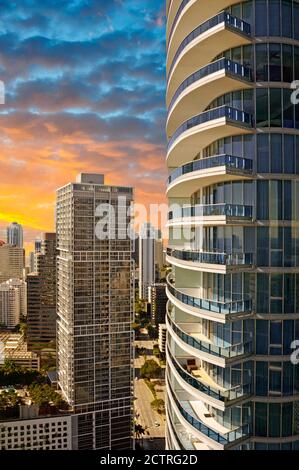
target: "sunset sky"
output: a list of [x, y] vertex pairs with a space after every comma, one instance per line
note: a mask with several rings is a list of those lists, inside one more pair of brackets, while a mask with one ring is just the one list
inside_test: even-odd
[[24, 225], [26, 242], [30, 244], [43, 231], [54, 229], [55, 189], [75, 179], [76, 174], [82, 171], [106, 173], [106, 183], [134, 186], [136, 190], [136, 202], [148, 204], [164, 202], [166, 172], [165, 165], [164, 48], [164, 0], [24, 0], [17, 2], [10, 0], [1, 0], [0, 37], [0, 78], [6, 86], [5, 105], [0, 106], [1, 163], [0, 180], [0, 238], [5, 239], [4, 230], [9, 222], [16, 221]]

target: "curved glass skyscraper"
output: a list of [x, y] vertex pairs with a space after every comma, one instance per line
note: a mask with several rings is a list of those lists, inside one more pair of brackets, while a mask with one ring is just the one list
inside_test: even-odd
[[172, 449], [299, 449], [299, 368], [291, 362], [292, 342], [299, 337], [299, 104], [295, 105], [291, 83], [299, 78], [299, 2], [294, 0], [254, 0], [250, 1], [216, 0], [167, 0], [167, 133], [168, 141], [167, 162], [169, 173], [167, 192], [170, 204], [168, 261], [172, 264], [172, 273], [168, 276], [167, 417], [167, 448]]

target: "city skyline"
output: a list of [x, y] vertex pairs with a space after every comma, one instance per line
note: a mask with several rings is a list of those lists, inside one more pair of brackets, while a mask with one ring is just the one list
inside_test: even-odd
[[[6, 226], [15, 221], [23, 225], [26, 251], [31, 251], [34, 239], [42, 232], [54, 230], [55, 189], [65, 184], [87, 168], [91, 171], [106, 173], [107, 184], [125, 184], [136, 187], [136, 203], [163, 202], [166, 173], [164, 163], [164, 125], [165, 117], [164, 92], [164, 0], [144, 1], [141, 14], [139, 1], [131, 0], [124, 5], [120, 0], [110, 1], [67, 2], [69, 6], [57, 11], [54, 2], [49, 0], [41, 4], [25, 2], [17, 9], [13, 9], [8, 1], [2, 2], [2, 26], [0, 32], [3, 68], [0, 79], [4, 82], [6, 103], [0, 107], [0, 118], [2, 143], [0, 184], [2, 189], [0, 199], [0, 239], [5, 239]], [[123, 73], [117, 73], [120, 66]]]

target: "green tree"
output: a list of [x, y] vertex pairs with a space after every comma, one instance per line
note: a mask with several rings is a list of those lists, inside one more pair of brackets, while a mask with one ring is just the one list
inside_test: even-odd
[[143, 438], [141, 437], [145, 435], [145, 429], [141, 424], [137, 423], [135, 423], [134, 430], [136, 439], [138, 439]]
[[143, 378], [151, 379], [160, 377], [159, 376], [161, 371], [161, 367], [159, 366], [155, 360], [151, 359], [152, 360], [147, 360], [141, 368], [140, 371], [140, 376]]
[[152, 401], [151, 404], [152, 409], [158, 412], [159, 413], [164, 413], [165, 411], [165, 403], [163, 399], [156, 399]]

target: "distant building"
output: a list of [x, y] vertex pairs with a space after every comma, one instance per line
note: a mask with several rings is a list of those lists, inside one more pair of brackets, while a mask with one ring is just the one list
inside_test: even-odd
[[10, 245], [16, 246], [22, 248], [23, 248], [23, 229], [21, 225], [16, 222], [14, 222], [8, 226], [7, 231], [7, 243]]
[[34, 252], [30, 252], [29, 254], [28, 263], [29, 261], [28, 266], [28, 274], [31, 273], [33, 273], [35, 270], [35, 254]]
[[153, 325], [157, 326], [161, 323], [165, 323], [166, 309], [166, 305], [168, 300], [166, 292], [166, 284], [160, 283], [153, 283], [148, 289], [149, 296], [148, 301], [150, 305], [151, 309], [151, 321]]
[[8, 360], [21, 367], [27, 368], [35, 370], [40, 370], [40, 361], [39, 357], [36, 353], [28, 351], [27, 344], [23, 335], [19, 333], [8, 333], [0, 332], [0, 341], [3, 346], [3, 350], [4, 360]]
[[40, 343], [45, 345], [52, 341], [56, 341], [56, 323], [57, 319], [56, 306], [56, 233], [44, 233], [41, 244], [41, 252], [35, 254], [35, 271], [27, 276], [27, 339], [30, 349], [34, 350], [35, 348], [39, 349]]
[[155, 282], [159, 282], [161, 278], [161, 272], [163, 268], [164, 264], [163, 245], [163, 241], [161, 237], [160, 231], [158, 231], [158, 235], [159, 234], [155, 240]]
[[36, 239], [34, 244], [35, 252], [36, 253], [40, 253], [42, 249], [42, 239]]
[[139, 243], [139, 299], [146, 299], [148, 295], [148, 287], [155, 282], [156, 275], [155, 274], [155, 243], [156, 229], [150, 224], [148, 223], [143, 225], [140, 232]]
[[0, 241], [0, 284], [10, 279], [23, 279], [23, 271], [25, 264], [25, 253], [24, 249], [17, 246], [10, 245]]
[[13, 328], [20, 323], [21, 317], [26, 315], [26, 284], [24, 281], [17, 279], [12, 279], [0, 284], [0, 324], [8, 328]]

